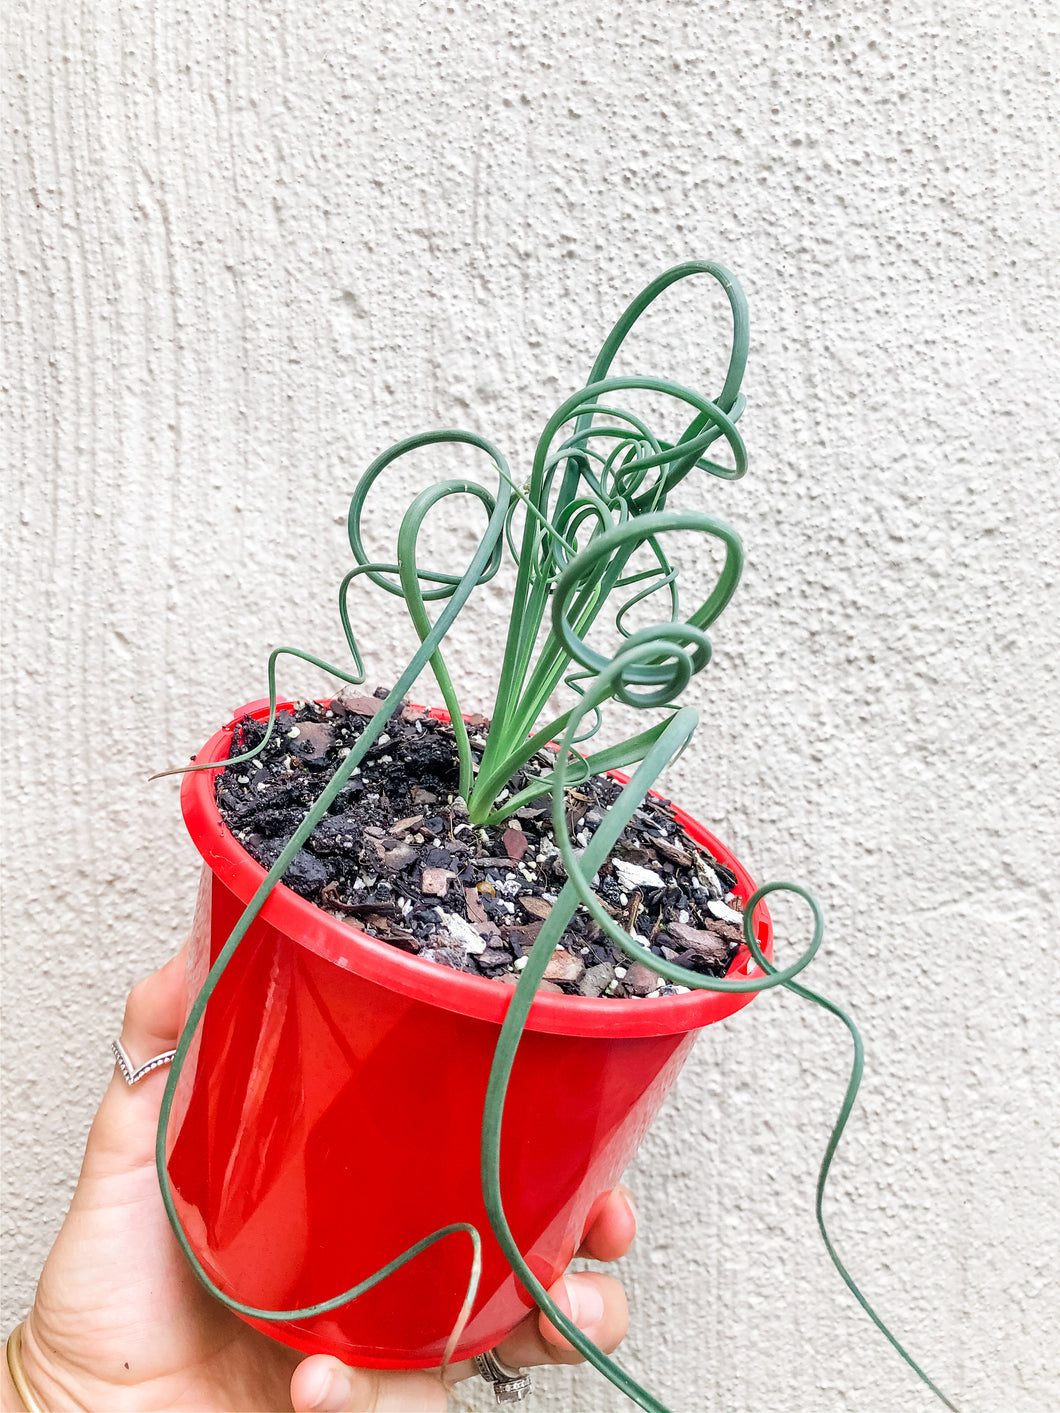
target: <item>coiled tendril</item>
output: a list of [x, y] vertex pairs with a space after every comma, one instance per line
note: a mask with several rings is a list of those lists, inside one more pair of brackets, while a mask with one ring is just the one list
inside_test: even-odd
[[[747, 994], [782, 986], [839, 1016], [854, 1039], [854, 1061], [842, 1107], [819, 1170], [816, 1215], [830, 1258], [855, 1297], [901, 1356], [950, 1410], [955, 1408], [879, 1320], [842, 1263], [824, 1226], [823, 1199], [827, 1176], [860, 1083], [864, 1053], [855, 1024], [839, 1007], [795, 981], [822, 945], [823, 921], [818, 903], [800, 885], [776, 882], [759, 889], [745, 904], [742, 931], [757, 970], [744, 976], [705, 977], [654, 955], [612, 918], [593, 893], [591, 880], [663, 769], [686, 747], [699, 717], [677, 699], [712, 656], [707, 631], [732, 598], [743, 566], [741, 542], [729, 524], [706, 513], [668, 508], [668, 497], [694, 470], [728, 481], [746, 473], [746, 452], [736, 424], [746, 404], [740, 389], [747, 353], [747, 307], [737, 280], [718, 264], [691, 262], [665, 272], [634, 300], [605, 341], [586, 386], [565, 400], [543, 428], [527, 483], [517, 486], [501, 453], [476, 434], [447, 430], [409, 437], [387, 450], [364, 471], [351, 500], [347, 527], [355, 564], [339, 586], [339, 614], [354, 663], [353, 674], [294, 648], [277, 648], [268, 660], [269, 720], [261, 745], [237, 757], [183, 768], [206, 769], [253, 758], [273, 734], [276, 712], [276, 661], [284, 653], [300, 657], [353, 684], [365, 679], [350, 615], [348, 593], [361, 578], [405, 602], [421, 645], [268, 873], [211, 968], [184, 1026], [164, 1096], [155, 1148], [164, 1203], [178, 1241], [203, 1285], [232, 1310], [267, 1322], [310, 1318], [350, 1302], [435, 1242], [456, 1234], [471, 1237], [472, 1259], [466, 1296], [446, 1346], [447, 1363], [472, 1310], [481, 1270], [480, 1234], [463, 1222], [432, 1232], [351, 1289], [298, 1311], [267, 1311], [236, 1300], [217, 1288], [196, 1257], [176, 1212], [165, 1157], [167, 1127], [181, 1070], [216, 984], [267, 898], [425, 668], [430, 666], [450, 713], [460, 761], [460, 787], [473, 824], [495, 823], [550, 791], [553, 823], [568, 880], [539, 933], [509, 1004], [495, 1049], [482, 1125], [481, 1185], [492, 1228], [514, 1271], [546, 1314], [578, 1350], [641, 1408], [664, 1413], [665, 1407], [590, 1341], [554, 1304], [525, 1261], [506, 1222], [499, 1173], [505, 1097], [515, 1055], [544, 969], [580, 903], [621, 950], [671, 982], [693, 989]], [[643, 311], [674, 282], [701, 273], [714, 277], [729, 299], [733, 337], [724, 383], [714, 402], [676, 382], [647, 376], [609, 377], [615, 355]], [[489, 735], [476, 773], [458, 696], [440, 651], [442, 641], [475, 588], [497, 575], [507, 546], [518, 571]], [[392, 463], [412, 451], [445, 443], [462, 443], [487, 453], [498, 479], [495, 492], [465, 478], [439, 481], [416, 496], [401, 520], [393, 562], [372, 561], [364, 547], [362, 529], [368, 495]], [[421, 566], [416, 545], [432, 508], [452, 496], [471, 497], [488, 517], [484, 534], [464, 573]], [[814, 917], [812, 940], [796, 960], [778, 968], [762, 953], [753, 924], [760, 901], [778, 889], [803, 898]], [[636, 770], [580, 855], [573, 849], [566, 824], [565, 790], [588, 775], [632, 765]], [[678, 568], [667, 558], [666, 541], [679, 531], [721, 544], [723, 565], [703, 603], [682, 617]], [[603, 707], [611, 700], [666, 713], [662, 721], [587, 756], [574, 747], [598, 731]], [[628, 391], [664, 397], [691, 418], [675, 443], [664, 440], [637, 414], [612, 404]], [[560, 740], [555, 768], [496, 804], [508, 782], [545, 744]], [[620, 645], [610, 657], [589, 644], [590, 632], [608, 606]], [[632, 610], [652, 602], [664, 604], [663, 621], [637, 631], [626, 625]], [[542, 723], [549, 699], [564, 680], [576, 692], [577, 703]], [[705, 455], [718, 440], [727, 444], [732, 464]], [[427, 605], [441, 605], [433, 622]]]

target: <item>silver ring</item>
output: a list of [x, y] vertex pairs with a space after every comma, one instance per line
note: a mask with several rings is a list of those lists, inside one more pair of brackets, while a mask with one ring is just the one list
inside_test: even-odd
[[532, 1390], [532, 1379], [530, 1375], [507, 1366], [498, 1359], [494, 1351], [490, 1350], [475, 1357], [475, 1363], [481, 1377], [492, 1385], [497, 1403], [502, 1405], [520, 1402], [529, 1396]]
[[159, 1067], [171, 1063], [175, 1056], [177, 1050], [171, 1050], [157, 1055], [138, 1068], [134, 1067], [120, 1040], [111, 1041], [111, 1048], [120, 1072], [127, 1085], [132, 1086]]

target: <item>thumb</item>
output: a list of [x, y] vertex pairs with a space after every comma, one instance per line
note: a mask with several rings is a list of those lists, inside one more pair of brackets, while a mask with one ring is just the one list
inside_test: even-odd
[[447, 1395], [437, 1373], [426, 1370], [384, 1370], [351, 1368], [332, 1356], [316, 1355], [304, 1360], [295, 1371], [291, 1385], [291, 1400], [295, 1413], [444, 1413], [448, 1406]]

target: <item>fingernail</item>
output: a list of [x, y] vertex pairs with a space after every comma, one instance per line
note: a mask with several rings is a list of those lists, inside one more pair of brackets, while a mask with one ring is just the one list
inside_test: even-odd
[[333, 1368], [320, 1370], [321, 1378], [316, 1397], [309, 1405], [313, 1413], [341, 1413], [347, 1406], [350, 1393], [350, 1381], [344, 1370]]
[[635, 1230], [639, 1221], [639, 1217], [636, 1205], [631, 1193], [627, 1188], [622, 1188], [623, 1196], [634, 1222]]
[[566, 1276], [565, 1281], [565, 1289], [570, 1302], [573, 1322], [581, 1329], [587, 1331], [596, 1325], [603, 1317], [605, 1308], [603, 1296], [593, 1281], [575, 1276]]

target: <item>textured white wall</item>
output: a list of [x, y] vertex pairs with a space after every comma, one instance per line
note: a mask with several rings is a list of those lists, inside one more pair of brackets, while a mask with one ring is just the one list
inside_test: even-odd
[[[670, 787], [735, 846], [757, 877], [802, 879], [823, 899], [830, 929], [813, 981], [851, 1006], [867, 1037], [868, 1075], [829, 1204], [838, 1244], [879, 1309], [964, 1410], [1045, 1413], [1060, 1403], [1057, 1272], [1057, 620], [1057, 146], [1048, 119], [1060, 48], [1057, 4], [902, 1], [437, 4], [435, 0], [190, 0], [183, 5], [8, 1], [7, 22], [6, 377], [6, 925], [4, 963], [4, 1330], [21, 1315], [68, 1196], [128, 985], [175, 948], [191, 910], [197, 863], [178, 823], [177, 785], [145, 774], [188, 755], [236, 703], [261, 694], [266, 650], [280, 640], [339, 653], [332, 589], [344, 570], [343, 512], [357, 469], [398, 435], [449, 423], [485, 432], [521, 466], [547, 412], [582, 380], [609, 322], [650, 275], [689, 255], [723, 259], [746, 282], [753, 318], [747, 480], [702, 492], [743, 533], [750, 555], [744, 586], [716, 632], [699, 736]], [[754, 1413], [903, 1413], [932, 1406], [829, 1269], [812, 1221], [813, 1180], [849, 1060], [842, 1028], [787, 996], [770, 995], [704, 1039], [630, 1175], [644, 1214], [641, 1240], [624, 1267], [634, 1309], [627, 1364], [676, 1407]], [[689, 296], [645, 333], [643, 365], [714, 391], [718, 360]], [[537, 1409], [602, 1410], [628, 1406], [591, 1372], [543, 1379]], [[451, 652], [472, 704], [486, 705], [491, 655], [464, 625]], [[375, 607], [362, 620], [370, 673], [383, 681], [406, 632]], [[289, 671], [290, 689], [316, 691], [322, 679]]]

